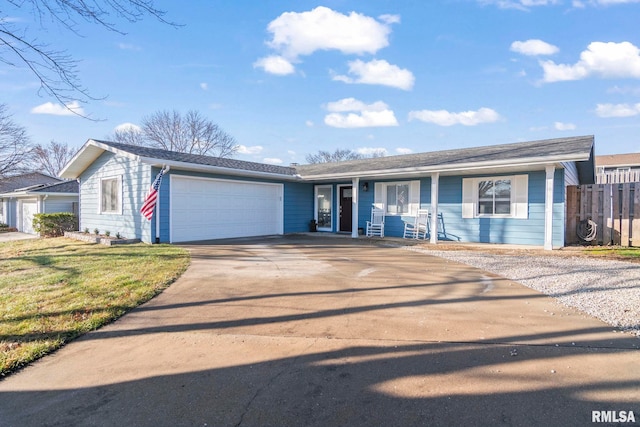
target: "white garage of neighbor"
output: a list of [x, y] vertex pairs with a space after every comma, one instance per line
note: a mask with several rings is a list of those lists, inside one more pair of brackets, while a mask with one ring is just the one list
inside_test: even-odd
[[33, 227], [33, 223], [34, 215], [38, 213], [37, 200], [27, 201], [20, 201], [19, 208], [21, 219], [18, 230], [24, 232], [24, 233], [35, 234]]
[[170, 190], [170, 242], [177, 242], [283, 234], [283, 184], [191, 177], [171, 175]]

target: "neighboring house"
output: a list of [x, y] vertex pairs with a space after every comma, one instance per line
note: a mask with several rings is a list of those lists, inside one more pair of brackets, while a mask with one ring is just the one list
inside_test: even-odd
[[596, 179], [598, 184], [636, 182], [640, 182], [640, 153], [630, 153], [626, 154], [602, 155], [595, 157], [596, 168], [597, 172]]
[[78, 196], [79, 190], [77, 181], [65, 181], [37, 172], [0, 179], [0, 221], [23, 232], [35, 234], [32, 226], [33, 216], [38, 213], [45, 213], [68, 212], [78, 213]]
[[[357, 238], [369, 217], [373, 205], [383, 208], [386, 213], [385, 236], [402, 236], [404, 224], [419, 207], [431, 211], [431, 230], [439, 229], [439, 233], [430, 233], [430, 240], [435, 243], [439, 239], [474, 242], [544, 245], [547, 249], [564, 246], [565, 226], [565, 186], [593, 183], [595, 179], [593, 136], [585, 136], [338, 162], [287, 167], [189, 154], [90, 139], [61, 172], [61, 177], [80, 180], [80, 228], [98, 229], [149, 242], [175, 242], [307, 232], [311, 219], [317, 222], [319, 231], [350, 234]], [[151, 222], [138, 213], [152, 182], [163, 166], [167, 170], [159, 191], [158, 206]]]

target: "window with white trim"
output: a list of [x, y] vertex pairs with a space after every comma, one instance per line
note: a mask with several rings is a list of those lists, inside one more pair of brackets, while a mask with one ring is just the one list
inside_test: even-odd
[[528, 218], [528, 175], [518, 175], [514, 176], [487, 177], [477, 178], [463, 178], [463, 193], [462, 214], [463, 218], [479, 218], [483, 217], [510, 218], [517, 218], [524, 219]]
[[122, 180], [120, 176], [117, 177], [103, 178], [100, 182], [100, 213], [113, 214], [122, 214]]
[[420, 199], [420, 181], [404, 181], [402, 182], [387, 182], [375, 183], [375, 196], [374, 203], [375, 207], [380, 208], [385, 210], [385, 215], [411, 215], [419, 209]]

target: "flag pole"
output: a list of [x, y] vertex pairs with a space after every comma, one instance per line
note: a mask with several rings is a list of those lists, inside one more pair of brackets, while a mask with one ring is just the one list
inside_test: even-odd
[[[155, 216], [155, 242], [156, 244], [160, 243], [160, 195], [159, 193], [157, 199], [156, 197]], [[163, 173], [164, 174], [168, 172], [170, 168], [170, 166], [163, 165], [162, 167]]]

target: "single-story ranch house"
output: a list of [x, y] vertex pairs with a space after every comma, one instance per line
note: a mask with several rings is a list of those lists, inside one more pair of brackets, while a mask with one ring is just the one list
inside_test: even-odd
[[[175, 242], [307, 232], [313, 219], [319, 232], [348, 233], [356, 239], [370, 218], [372, 206], [385, 209], [385, 236], [402, 236], [405, 222], [410, 222], [417, 209], [428, 209], [430, 214], [430, 242], [444, 239], [456, 241], [539, 245], [549, 249], [565, 246], [565, 186], [594, 183], [594, 136], [583, 136], [366, 159], [322, 164], [280, 166], [182, 153], [90, 139], [66, 166], [59, 176], [80, 181], [80, 229], [107, 231], [147, 242]], [[159, 190], [158, 205], [151, 221], [144, 218], [139, 211], [154, 179], [163, 168], [166, 172]]]
[[38, 213], [52, 213], [65, 212], [78, 213], [78, 183], [74, 181], [66, 181], [38, 172], [32, 172], [0, 179], [0, 222], [26, 233], [35, 234], [32, 223], [34, 215]]

